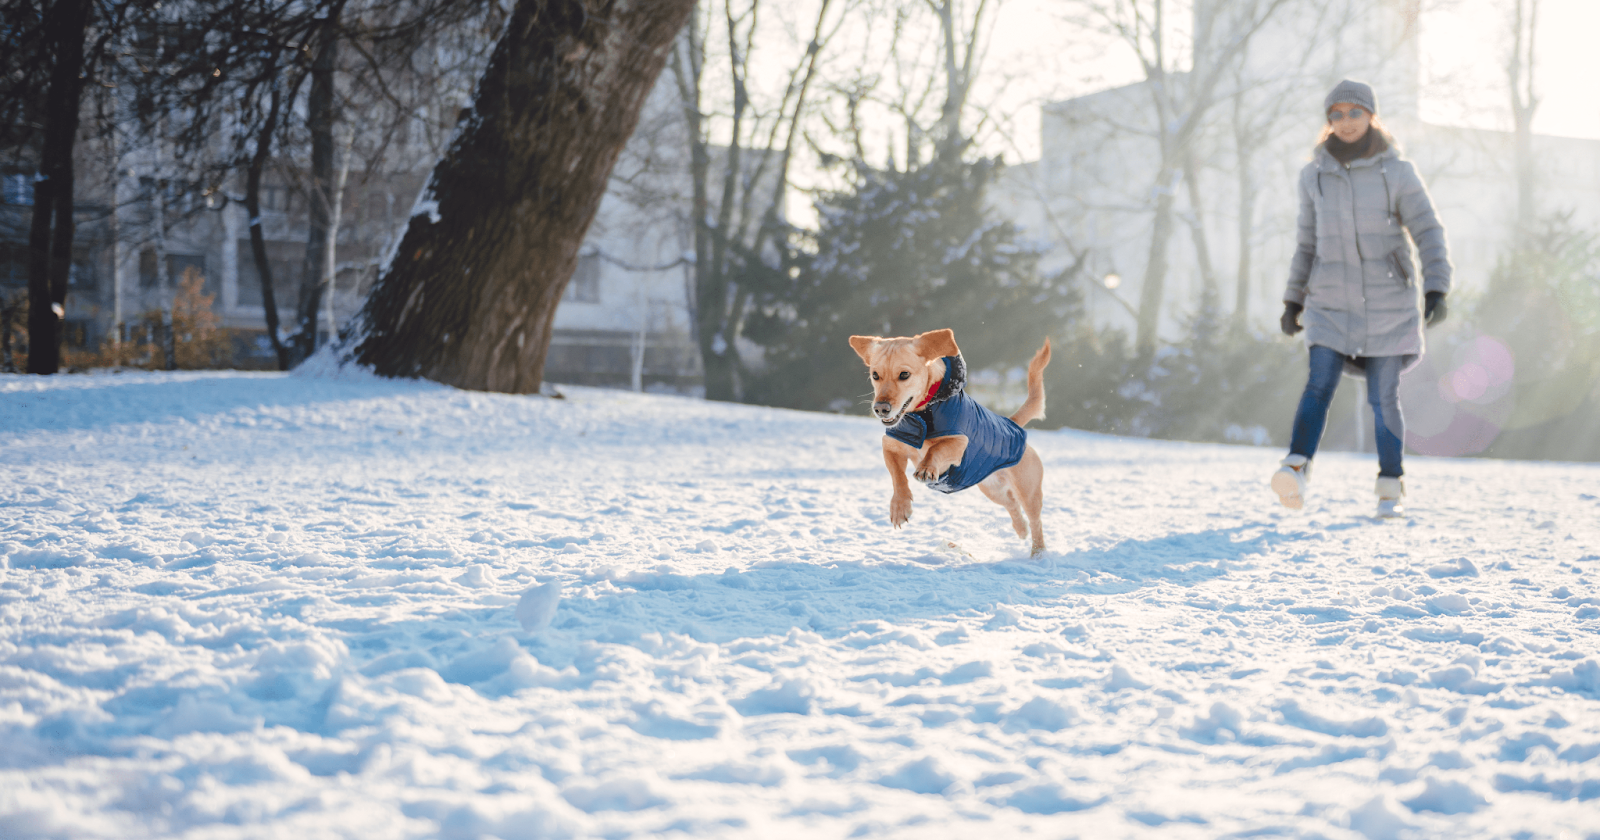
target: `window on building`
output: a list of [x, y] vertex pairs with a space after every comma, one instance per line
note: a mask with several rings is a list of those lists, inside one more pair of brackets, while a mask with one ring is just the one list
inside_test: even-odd
[[139, 284], [141, 289], [151, 289], [159, 285], [160, 279], [158, 268], [158, 257], [154, 248], [145, 248], [140, 251], [139, 258]]
[[28, 248], [23, 242], [0, 242], [0, 286], [26, 286], [28, 281]]
[[581, 255], [576, 269], [564, 292], [563, 300], [573, 302], [600, 303], [600, 295], [601, 257], [597, 254]]
[[185, 273], [192, 269], [197, 272], [204, 280], [201, 289], [201, 295], [215, 295], [217, 285], [207, 273], [203, 255], [168, 254], [166, 259], [168, 280], [171, 288], [176, 289], [185, 278]]
[[34, 179], [32, 175], [19, 173], [8, 173], [0, 177], [0, 194], [5, 204], [11, 205], [32, 206], [34, 197]]
[[[24, 242], [0, 242], [0, 286], [26, 286], [28, 281], [29, 249]], [[68, 287], [83, 290], [92, 289], [97, 283], [99, 275], [93, 253], [87, 247], [74, 247], [72, 254], [72, 260], [68, 275]]]
[[[303, 266], [305, 244], [268, 240], [265, 243], [269, 269], [272, 275], [275, 303], [280, 313], [292, 310], [298, 305], [299, 274]], [[262, 286], [250, 240], [240, 239], [237, 248], [238, 304], [242, 306], [264, 306]]]
[[83, 290], [93, 289], [97, 285], [98, 273], [93, 255], [87, 248], [74, 248], [68, 278], [68, 285], [73, 288]]
[[[192, 268], [198, 271], [205, 280], [202, 289], [202, 294], [215, 295], [217, 283], [206, 272], [204, 255], [168, 254], [166, 256], [166, 282], [170, 288], [175, 290], [183, 279], [185, 271]], [[142, 290], [156, 288], [161, 282], [161, 277], [158, 271], [158, 257], [154, 248], [141, 249], [139, 263], [139, 279]]]
[[263, 185], [260, 189], [260, 207], [266, 211], [283, 212], [287, 211], [288, 190], [279, 186]]

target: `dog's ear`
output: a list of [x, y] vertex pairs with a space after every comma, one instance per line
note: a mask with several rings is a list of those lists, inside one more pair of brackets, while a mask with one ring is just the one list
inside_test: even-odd
[[871, 364], [868, 355], [870, 351], [880, 339], [878, 337], [868, 336], [856, 335], [849, 338], [849, 344], [861, 358], [864, 363]]
[[922, 358], [930, 360], [938, 359], [943, 357], [960, 355], [960, 351], [954, 339], [952, 329], [942, 329], [919, 334], [913, 338], [913, 350]]

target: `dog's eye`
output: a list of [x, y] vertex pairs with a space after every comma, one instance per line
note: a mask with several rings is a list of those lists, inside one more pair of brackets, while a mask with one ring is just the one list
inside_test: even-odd
[[909, 371], [902, 371], [899, 375], [899, 379], [903, 381], [909, 379], [910, 374]]
[[871, 378], [875, 381], [877, 381], [880, 379], [880, 375], [874, 370], [871, 374]]

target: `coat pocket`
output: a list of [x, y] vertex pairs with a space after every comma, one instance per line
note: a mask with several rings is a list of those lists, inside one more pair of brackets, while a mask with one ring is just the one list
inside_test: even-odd
[[1412, 283], [1412, 270], [1409, 250], [1403, 245], [1388, 254], [1388, 262], [1403, 285], [1410, 287]]

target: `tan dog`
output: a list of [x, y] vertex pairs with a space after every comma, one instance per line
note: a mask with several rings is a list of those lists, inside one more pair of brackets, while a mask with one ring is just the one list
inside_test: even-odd
[[1041, 521], [1043, 463], [1020, 427], [1044, 415], [1045, 401], [1042, 373], [1050, 361], [1051, 349], [1048, 338], [1034, 356], [1028, 367], [1028, 394], [1023, 406], [1008, 420], [982, 407], [964, 393], [965, 367], [951, 330], [943, 329], [908, 337], [851, 336], [849, 343], [869, 368], [874, 390], [873, 413], [887, 428], [883, 443], [884, 458], [893, 484], [889, 520], [896, 529], [909, 520], [913, 501], [905, 470], [911, 465], [916, 478], [932, 488], [949, 494], [976, 484], [989, 499], [1007, 508], [1017, 535], [1030, 541], [1034, 556], [1045, 550]]

